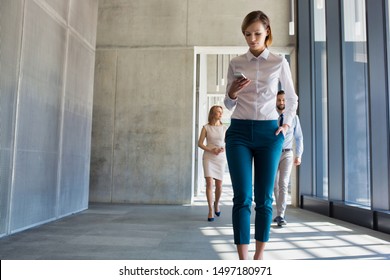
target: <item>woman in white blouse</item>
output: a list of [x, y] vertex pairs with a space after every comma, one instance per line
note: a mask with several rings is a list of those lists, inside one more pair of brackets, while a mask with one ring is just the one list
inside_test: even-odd
[[[269, 17], [261, 11], [253, 11], [244, 18], [241, 28], [249, 48], [247, 53], [234, 58], [230, 62], [227, 76], [228, 82], [224, 104], [230, 110], [234, 110], [229, 128], [226, 133], [226, 154], [234, 192], [233, 205], [233, 219], [234, 241], [237, 246], [237, 251], [240, 259], [248, 259], [248, 246], [250, 242], [250, 221], [252, 201], [252, 162], [254, 165], [254, 197], [256, 214], [255, 219], [255, 230], [256, 250], [253, 259], [262, 259], [265, 245], [269, 238], [270, 227], [272, 220], [272, 200], [273, 186], [285, 134], [296, 112], [298, 102], [298, 98], [295, 92], [290, 70], [287, 60], [281, 56], [270, 52], [268, 48], [272, 42], [272, 35]], [[278, 116], [275, 105], [279, 82], [285, 92], [286, 106], [284, 116], [284, 124], [278, 127]], [[245, 77], [239, 78], [237, 72], [243, 73]]]

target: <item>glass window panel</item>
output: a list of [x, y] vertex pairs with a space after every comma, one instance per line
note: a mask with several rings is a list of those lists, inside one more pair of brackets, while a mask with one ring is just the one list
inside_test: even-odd
[[315, 93], [314, 97], [315, 127], [315, 132], [316, 162], [316, 184], [315, 194], [319, 197], [328, 197], [328, 132], [327, 125], [328, 118], [327, 109], [328, 105], [327, 76], [327, 63], [326, 40], [326, 35], [325, 0], [314, 0], [313, 11], [314, 17], [314, 57]]
[[345, 187], [345, 201], [351, 203], [357, 204], [365, 206], [370, 206], [370, 177], [369, 164], [370, 160], [369, 147], [368, 102], [367, 55], [365, 6], [366, 4], [365, 0], [343, 0], [343, 67], [344, 99], [343, 103], [344, 113], [344, 127]]
[[[387, 64], [388, 70], [388, 74], [389, 76], [388, 81], [390, 81], [390, 3], [387, 1], [387, 36], [387, 52], [388, 56], [387, 59], [388, 63]], [[389, 88], [390, 88], [390, 83], [389, 86], [388, 84]], [[390, 103], [388, 106], [390, 107]], [[389, 122], [390, 124], [390, 120], [389, 118]], [[390, 208], [390, 205], [389, 206]]]

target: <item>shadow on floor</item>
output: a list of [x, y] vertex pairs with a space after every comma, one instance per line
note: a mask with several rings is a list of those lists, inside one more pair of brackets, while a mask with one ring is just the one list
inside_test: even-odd
[[[190, 205], [137, 205], [115, 204], [91, 204], [88, 210], [35, 228], [0, 239], [0, 259], [5, 260], [39, 259], [50, 260], [79, 260], [83, 259], [94, 260], [100, 259], [123, 260], [237, 260], [237, 255], [233, 240], [231, 219], [232, 195], [231, 186], [224, 186], [223, 200], [221, 204], [222, 215], [213, 222], [207, 222], [207, 204], [203, 193]], [[336, 220], [297, 208], [289, 207], [287, 213], [288, 226], [281, 227], [271, 226], [271, 237], [266, 249], [265, 258], [270, 260], [355, 259], [390, 259], [390, 236], [385, 234]], [[249, 251], [254, 252], [253, 243]]]

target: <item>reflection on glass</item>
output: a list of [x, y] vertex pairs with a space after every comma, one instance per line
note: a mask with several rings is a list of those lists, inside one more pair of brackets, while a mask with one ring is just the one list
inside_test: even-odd
[[328, 119], [327, 108], [328, 99], [327, 86], [327, 63], [326, 40], [325, 2], [325, 0], [314, 0], [315, 2], [313, 13], [314, 15], [314, 50], [315, 84], [315, 92], [314, 96], [315, 104], [315, 135], [316, 159], [316, 188], [315, 192], [317, 197], [328, 197], [328, 134], [327, 123]]
[[368, 122], [368, 105], [367, 54], [365, 12], [365, 0], [343, 0], [343, 23], [344, 27], [343, 42], [344, 106], [344, 124], [345, 178], [345, 201], [348, 202], [365, 206], [370, 206], [370, 179], [369, 164], [370, 160], [368, 134], [369, 129]]

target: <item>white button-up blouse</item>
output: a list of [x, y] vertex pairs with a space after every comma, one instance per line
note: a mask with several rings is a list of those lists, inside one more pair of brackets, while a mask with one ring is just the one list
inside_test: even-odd
[[[285, 92], [285, 100], [284, 123], [291, 125], [293, 119], [296, 113], [298, 102], [298, 98], [295, 91], [288, 62], [283, 56], [271, 53], [268, 49], [265, 49], [260, 56], [256, 57], [249, 51], [245, 54], [233, 58], [230, 62], [227, 75], [227, 81], [226, 94], [224, 102], [227, 109], [233, 110], [232, 119], [259, 120], [277, 120], [279, 115], [276, 109], [276, 97], [278, 90], [278, 85], [280, 81], [281, 87]], [[250, 84], [239, 92], [236, 99], [231, 99], [228, 94], [231, 85], [234, 80], [233, 72], [242, 72], [247, 78], [251, 80]]]

